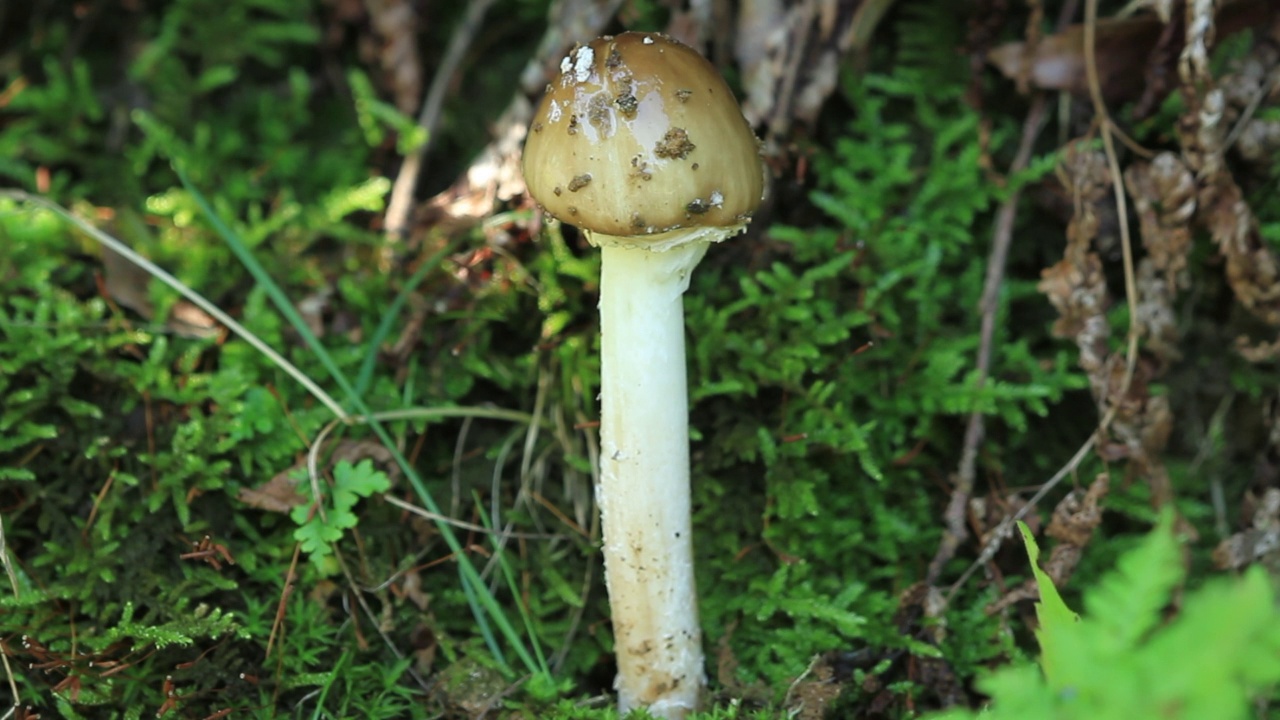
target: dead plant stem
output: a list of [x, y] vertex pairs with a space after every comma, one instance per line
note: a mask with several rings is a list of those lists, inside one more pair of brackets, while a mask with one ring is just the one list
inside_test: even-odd
[[445, 95], [489, 8], [494, 4], [494, 0], [471, 0], [465, 17], [454, 31], [431, 84], [418, 119], [418, 124], [426, 133], [426, 140], [406, 155], [393, 186], [385, 219], [385, 226], [388, 239], [393, 241], [407, 236], [409, 220], [418, 179], [424, 167], [425, 156], [434, 139]]
[[[1126, 356], [1126, 372], [1117, 396], [1124, 397], [1128, 392], [1136, 364], [1138, 344], [1137, 307], [1137, 287], [1131, 236], [1127, 213], [1127, 200], [1123, 185], [1123, 179], [1115, 147], [1113, 132], [1114, 126], [1103, 100], [1096, 59], [1097, 11], [1098, 0], [1086, 0], [1084, 30], [1086, 74], [1091, 98], [1099, 124], [1114, 191], [1121, 242], [1127, 306], [1129, 311], [1129, 323]], [[1108, 421], [1112, 414], [1108, 413], [1102, 420]], [[1101, 402], [1108, 402], [1109, 398], [1103, 397]], [[1100, 430], [1104, 430], [1106, 425], [1101, 423]]]
[[[1015, 188], [998, 211], [980, 305], [982, 315], [979, 346], [976, 362], [977, 377], [974, 390], [981, 392], [989, 375], [999, 305], [999, 300], [1021, 192]], [[929, 567], [925, 582], [935, 584], [967, 534], [965, 526], [966, 510], [976, 477], [976, 461], [985, 430], [984, 416], [980, 410], [974, 410], [968, 418], [963, 448], [950, 501], [944, 515], [946, 526], [943, 539]], [[1011, 175], [1029, 165], [1035, 142], [1044, 123], [1047, 101], [1042, 93], [1032, 100], [1016, 155], [1009, 169]]]

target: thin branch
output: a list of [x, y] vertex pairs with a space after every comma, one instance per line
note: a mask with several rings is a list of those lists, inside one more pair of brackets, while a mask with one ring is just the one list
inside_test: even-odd
[[[1119, 395], [1127, 394], [1136, 364], [1138, 344], [1136, 285], [1131, 237], [1127, 217], [1127, 203], [1113, 137], [1120, 132], [1111, 120], [1102, 97], [1096, 60], [1097, 0], [1086, 0], [1084, 25], [1086, 70], [1091, 99], [1100, 125], [1114, 191], [1119, 219], [1127, 300], [1130, 319], [1126, 357], [1126, 371]], [[955, 489], [945, 515], [948, 525], [938, 552], [930, 565], [927, 578], [933, 584], [967, 532], [964, 526], [965, 512], [974, 479], [974, 464], [983, 433], [983, 419], [976, 413], [970, 417]], [[1016, 514], [1001, 523], [979, 557], [950, 589], [947, 601], [979, 566], [989, 561], [1011, 530], [1014, 522], [1024, 516], [1047, 492], [1080, 463], [1096, 442], [1096, 435], [1083, 445], [1073, 458]], [[983, 298], [983, 331], [979, 353], [979, 388], [985, 382], [990, 356], [990, 339], [987, 334], [989, 322], [995, 313], [987, 305], [993, 275], [1003, 272], [1003, 261], [998, 271], [993, 270], [1000, 238], [997, 233]], [[1115, 417], [1117, 406], [1112, 404], [1099, 421], [1098, 431], [1103, 433]], [[1010, 207], [1008, 203], [1002, 207], [997, 226], [998, 234]], [[1024, 124], [1024, 143], [1028, 128]], [[1029, 112], [1028, 124], [1033, 120]]]
[[[999, 305], [999, 300], [1021, 192], [1019, 188], [1013, 190], [998, 211], [980, 306], [982, 316], [979, 347], [976, 361], [977, 377], [975, 392], [981, 392], [989, 376]], [[967, 535], [965, 524], [966, 510], [973, 488], [976, 472], [976, 461], [985, 430], [984, 415], [977, 409], [969, 416], [962, 453], [956, 475], [956, 482], [944, 518], [947, 524], [942, 542], [929, 567], [925, 582], [934, 586], [943, 570]], [[1035, 142], [1044, 124], [1047, 102], [1043, 93], [1033, 99], [1025, 122], [1018, 150], [1009, 170], [1012, 174], [1028, 167]]]
[[953, 597], [975, 571], [980, 567], [991, 561], [1002, 545], [1003, 540], [1011, 535], [1015, 524], [1022, 519], [1051, 491], [1065, 478], [1076, 470], [1096, 444], [1098, 435], [1094, 433], [1086, 440], [1069, 461], [1028, 500], [1017, 512], [1003, 520], [991, 534], [991, 538], [984, 547], [980, 555], [950, 587], [944, 601], [948, 605]]
[[425, 155], [434, 139], [445, 95], [488, 9], [494, 4], [494, 0], [472, 0], [465, 17], [453, 34], [430, 87], [418, 119], [418, 125], [426, 131], [426, 140], [413, 150], [405, 157], [392, 189], [385, 220], [385, 226], [388, 239], [393, 240], [406, 237], [409, 229], [408, 224], [418, 178], [424, 167]]
[[[1112, 177], [1120, 234], [1127, 304], [1129, 313], [1129, 324], [1126, 355], [1126, 371], [1118, 396], [1123, 397], [1127, 395], [1136, 365], [1139, 335], [1137, 320], [1137, 287], [1131, 236], [1127, 212], [1127, 200], [1123, 185], [1123, 178], [1116, 153], [1113, 133], [1116, 129], [1103, 100], [1096, 59], [1097, 11], [1098, 0], [1086, 0], [1084, 32], [1086, 73], [1092, 103], [1099, 122], [1106, 156]], [[1110, 398], [1101, 398], [1105, 403]]]

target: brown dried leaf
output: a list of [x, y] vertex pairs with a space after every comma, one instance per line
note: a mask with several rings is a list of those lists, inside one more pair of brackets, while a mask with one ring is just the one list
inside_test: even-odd
[[1037, 287], [1060, 313], [1060, 317], [1053, 325], [1052, 332], [1057, 337], [1074, 338], [1080, 351], [1080, 365], [1089, 375], [1097, 397], [1102, 397], [1100, 391], [1105, 385], [1104, 378], [1100, 375], [1107, 358], [1107, 341], [1110, 329], [1105, 313], [1109, 300], [1100, 258], [1090, 252], [1078, 265], [1064, 260], [1042, 271], [1042, 277]]
[[1244, 199], [1242, 191], [1227, 167], [1225, 155], [1228, 136], [1236, 121], [1258, 97], [1272, 93], [1265, 85], [1278, 71], [1280, 53], [1262, 43], [1232, 72], [1216, 83], [1209, 73], [1206, 47], [1212, 41], [1213, 27], [1203, 12], [1189, 19], [1188, 46], [1181, 68], [1188, 108], [1179, 125], [1179, 135], [1185, 160], [1199, 180], [1199, 220], [1208, 230], [1226, 261], [1227, 280], [1239, 302], [1256, 316], [1271, 325], [1280, 325], [1280, 260], [1262, 239], [1256, 218]]
[[401, 583], [398, 590], [417, 607], [419, 611], [426, 612], [431, 603], [431, 595], [424, 589], [422, 573], [417, 569], [410, 569], [403, 574]]
[[815, 658], [802, 676], [794, 682], [788, 692], [785, 704], [788, 709], [788, 717], [794, 717], [803, 720], [822, 720], [826, 715], [827, 711], [842, 692], [843, 685], [834, 679], [835, 672], [824, 655]]
[[425, 676], [432, 674], [434, 666], [440, 647], [438, 637], [430, 625], [426, 623], [418, 623], [413, 629], [410, 634], [411, 649], [414, 657], [414, 668], [421, 674]]
[[922, 582], [918, 582], [910, 586], [899, 595], [899, 606], [893, 617], [894, 624], [902, 635], [912, 635], [931, 644], [939, 644], [946, 638], [946, 600], [939, 589]]
[[[1011, 42], [996, 47], [988, 54], [988, 60], [1005, 76], [1013, 80], [1028, 76], [1032, 86], [1041, 89], [1068, 91], [1080, 97], [1088, 97], [1084, 52], [1084, 25], [1073, 25], [1062, 32], [1044, 37], [1029, 50], [1024, 42]], [[1135, 71], [1145, 66], [1162, 34], [1164, 24], [1151, 15], [1136, 18], [1099, 20], [1097, 27], [1097, 64], [1103, 96], [1108, 102], [1118, 102], [1138, 97], [1145, 84], [1143, 74]]]
[[[1055, 508], [1045, 535], [1058, 541], [1042, 565], [1043, 569], [1058, 587], [1066, 585], [1079, 562], [1085, 548], [1102, 518], [1101, 500], [1109, 493], [1109, 475], [1102, 473], [1097, 476], [1086, 492], [1073, 491], [1063, 498]], [[1017, 602], [1039, 598], [1039, 590], [1033, 577], [1023, 583], [986, 607], [988, 615], [1000, 612]]]
[[1179, 335], [1176, 316], [1172, 305], [1176, 292], [1168, 277], [1158, 272], [1156, 262], [1147, 256], [1139, 262], [1137, 277], [1137, 295], [1136, 312], [1133, 320], [1139, 335], [1144, 340], [1143, 348], [1159, 361], [1162, 369], [1182, 356], [1178, 349]]
[[1250, 163], [1262, 165], [1273, 162], [1276, 154], [1280, 152], [1280, 119], [1251, 119], [1244, 125], [1238, 138], [1235, 147], [1241, 158]]
[[[1098, 244], [1103, 210], [1111, 201], [1110, 175], [1104, 155], [1075, 143], [1068, 146], [1058, 169], [1058, 177], [1073, 199], [1073, 213], [1067, 227], [1064, 260], [1043, 271], [1039, 288], [1061, 314], [1053, 329], [1056, 336], [1074, 338], [1079, 350], [1079, 364], [1085, 371], [1101, 417], [1111, 418], [1105, 436], [1098, 438], [1097, 453], [1109, 462], [1128, 458], [1153, 488], [1153, 498], [1159, 508], [1172, 499], [1166, 472], [1159, 459], [1173, 424], [1166, 398], [1150, 396], [1149, 382], [1176, 353], [1177, 336], [1171, 306], [1173, 288], [1166, 285], [1154, 259], [1148, 260], [1137, 289], [1141, 301], [1133, 320], [1148, 334], [1151, 353], [1140, 357], [1131, 369], [1124, 352], [1111, 353], [1108, 346], [1109, 326], [1105, 313], [1109, 296], [1100, 258], [1093, 250]], [[1134, 172], [1134, 179], [1146, 195], [1163, 195], [1168, 207], [1149, 202], [1148, 212], [1153, 214], [1152, 223], [1178, 224], [1187, 215], [1185, 179], [1178, 170], [1179, 164], [1163, 160], [1158, 175], [1148, 169]], [[1167, 272], [1175, 273], [1185, 262], [1185, 248], [1179, 256], [1171, 239], [1162, 240], [1168, 247], [1158, 249]], [[1073, 550], [1065, 547], [1056, 563], [1074, 566]]]
[[1235, 348], [1239, 354], [1247, 360], [1254, 363], [1270, 362], [1280, 358], [1280, 340], [1265, 342], [1254, 343], [1247, 337], [1241, 336], [1236, 338]]
[[105, 245], [102, 249], [103, 279], [108, 296], [119, 305], [135, 312], [143, 318], [149, 320], [154, 317], [154, 309], [151, 303], [148, 287], [151, 277], [147, 272]]
[[[154, 309], [150, 301], [149, 286], [152, 275], [104, 245], [102, 249], [103, 273], [103, 286], [108, 296], [121, 306], [133, 311], [146, 320], [154, 319]], [[165, 326], [177, 335], [192, 338], [207, 338], [216, 336], [221, 329], [214, 318], [187, 300], [180, 299], [172, 306]]]
[[254, 508], [270, 512], [287, 513], [293, 509], [306, 503], [308, 499], [296, 491], [297, 483], [292, 476], [304, 463], [298, 463], [286, 470], [278, 473], [266, 482], [254, 488], [241, 488], [236, 496], [238, 500]]
[[1083, 548], [1088, 542], [1102, 518], [1101, 500], [1109, 493], [1109, 476], [1104, 473], [1097, 476], [1086, 492], [1073, 491], [1060, 501], [1045, 532], [1047, 536], [1078, 548]]
[[[275, 475], [268, 481], [255, 488], [242, 488], [236, 498], [254, 508], [272, 512], [287, 513], [293, 508], [309, 502], [306, 497], [297, 492], [297, 476], [305, 477], [306, 459], [300, 459], [287, 469]], [[368, 440], [341, 440], [333, 449], [330, 459], [332, 465], [344, 460], [354, 465], [366, 458], [383, 467], [394, 482], [400, 473], [389, 451], [379, 443]]]
[[1204, 219], [1212, 237], [1225, 257], [1227, 279], [1237, 299], [1245, 308], [1270, 325], [1280, 325], [1280, 263], [1274, 253], [1263, 241], [1254, 215], [1242, 196], [1242, 192], [1232, 177], [1224, 171], [1215, 176], [1216, 182], [1205, 188], [1201, 195], [1201, 201], [1207, 215]]
[[1086, 143], [1074, 141], [1068, 144], [1056, 169], [1057, 178], [1071, 199], [1073, 212], [1067, 228], [1067, 247], [1064, 251], [1064, 258], [1074, 265], [1083, 265], [1092, 244], [1099, 242], [1104, 217], [1112, 210], [1112, 183], [1110, 170], [1104, 153], [1100, 150], [1089, 148]]
[[1274, 102], [1280, 94], [1280, 73], [1277, 69], [1277, 61], [1280, 50], [1269, 43], [1259, 43], [1244, 57], [1235, 62], [1230, 72], [1218, 80], [1218, 85], [1223, 91], [1226, 104], [1233, 109], [1228, 117], [1234, 122], [1247, 108], [1254, 107], [1266, 102]]
[[1140, 220], [1143, 243], [1156, 269], [1166, 273], [1166, 283], [1174, 290], [1186, 286], [1188, 281], [1185, 275], [1187, 260], [1192, 244], [1192, 223], [1197, 209], [1197, 189], [1194, 177], [1176, 154], [1165, 152], [1159, 154], [1150, 163], [1136, 162], [1125, 172], [1125, 181]]
[[372, 440], [342, 440], [336, 445], [331, 454], [330, 463], [335, 465], [339, 462], [346, 461], [354, 465], [365, 459], [371, 459], [375, 465], [385, 470], [393, 484], [397, 480], [401, 472], [398, 465], [394, 461], [394, 455], [380, 443]]

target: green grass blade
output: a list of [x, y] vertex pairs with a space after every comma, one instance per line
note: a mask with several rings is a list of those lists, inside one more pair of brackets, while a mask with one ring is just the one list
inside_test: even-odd
[[410, 296], [431, 270], [435, 269], [441, 260], [457, 247], [458, 241], [451, 241], [422, 263], [406, 283], [383, 315], [382, 320], [370, 339], [368, 347], [357, 374], [355, 382], [355, 393], [363, 398], [372, 380], [378, 350], [393, 328], [395, 322]]
[[330, 691], [341, 675], [350, 658], [350, 650], [346, 649], [342, 654], [330, 673], [327, 676], [316, 703], [316, 707], [312, 716], [313, 720], [319, 720], [322, 716], [324, 704]]
[[[443, 514], [416, 471], [399, 450], [382, 423], [377, 420], [351, 382], [342, 372], [326, 349], [312, 333], [287, 296], [249, 250], [235, 231], [222, 221], [202, 193], [191, 183], [178, 162], [173, 162], [173, 169], [216, 231], [289, 322], [344, 394], [351, 407], [368, 419], [369, 427], [388, 450], [425, 507], [433, 513]], [[530, 672], [537, 674], [550, 673], [546, 665], [535, 660], [495, 599], [488, 591], [450, 525], [437, 521], [437, 527], [446, 544], [457, 560], [472, 609], [479, 623], [485, 611]]]
[[[548, 667], [540, 645], [536, 640], [537, 636], [532, 617], [527, 606], [519, 600], [521, 593], [513, 570], [505, 555], [503, 544], [500, 540], [501, 531], [491, 525], [490, 518], [487, 513], [480, 512], [476, 514], [482, 525], [491, 531], [489, 535], [490, 541], [494, 549], [496, 557], [509, 591], [516, 600], [516, 605], [527, 635], [534, 639], [533, 648], [540, 667]], [[477, 507], [482, 507], [481, 499], [473, 494], [473, 499]]]

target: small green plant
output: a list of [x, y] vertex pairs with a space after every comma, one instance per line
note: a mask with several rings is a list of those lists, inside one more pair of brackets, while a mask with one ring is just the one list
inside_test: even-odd
[[933, 720], [992, 720], [1038, 718], [1103, 720], [1154, 717], [1182, 720], [1228, 720], [1250, 717], [1251, 696], [1280, 680], [1280, 628], [1273, 589], [1262, 568], [1253, 567], [1238, 580], [1215, 580], [1188, 594], [1171, 622], [1160, 622], [1176, 588], [1185, 578], [1183, 557], [1168, 513], [1153, 532], [1136, 548], [1121, 556], [1116, 568], [1085, 593], [1083, 618], [1069, 609], [1038, 562], [1039, 550], [1026, 525], [1020, 525], [1041, 597], [1037, 610], [1040, 665], [1025, 664], [1004, 668], [979, 681], [979, 687], [993, 698], [991, 708], [984, 711], [953, 711], [932, 716]]
[[[366, 459], [355, 465], [344, 460], [337, 463], [333, 471], [333, 482], [326, 511], [322, 512], [317, 508], [322, 499], [314, 498], [315, 502], [297, 506], [291, 511], [291, 517], [299, 526], [294, 535], [313, 562], [322, 568], [329, 568], [326, 562], [332, 554], [331, 543], [338, 541], [346, 531], [356, 527], [359, 518], [352, 512], [358, 500], [389, 489], [390, 481], [386, 473], [373, 467], [372, 461]], [[299, 472], [300, 477], [305, 478], [305, 472]]]

